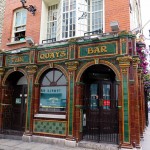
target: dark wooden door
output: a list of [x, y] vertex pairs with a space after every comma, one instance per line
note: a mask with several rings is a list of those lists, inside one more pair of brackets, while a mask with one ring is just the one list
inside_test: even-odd
[[24, 131], [25, 127], [26, 110], [27, 92], [27, 86], [25, 85], [18, 85], [14, 87], [13, 100], [13, 104], [12, 102], [13, 107], [12, 110], [13, 108], [12, 113], [12, 128], [13, 130]]
[[84, 120], [83, 127], [83, 138], [88, 140], [95, 141], [99, 142], [100, 141], [116, 143], [118, 142], [118, 133], [119, 129], [118, 122], [118, 100], [114, 98], [116, 97], [115, 90], [116, 92], [115, 84], [111, 83], [112, 82], [99, 81], [98, 82], [90, 84], [89, 84], [86, 86], [84, 103], [85, 109], [83, 112], [84, 113], [83, 116], [84, 117], [86, 118], [86, 123]]

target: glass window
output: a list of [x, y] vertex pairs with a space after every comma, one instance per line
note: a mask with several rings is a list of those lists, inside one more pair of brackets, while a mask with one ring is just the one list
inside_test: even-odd
[[26, 26], [27, 12], [28, 11], [24, 9], [20, 9], [15, 12], [15, 16], [14, 31], [14, 35], [12, 39], [12, 41], [18, 41], [25, 40], [25, 36]]
[[57, 25], [57, 17], [58, 9], [58, 5], [57, 4], [55, 5], [49, 6], [48, 11], [48, 15], [47, 30], [47, 39], [54, 39], [52, 38], [56, 39]]
[[[76, 0], [63, 0], [63, 14], [62, 23], [63, 21], [62, 28], [66, 27], [65, 28], [65, 30], [62, 30], [62, 38], [66, 38], [75, 36], [75, 31], [76, 29], [75, 25], [76, 15]], [[73, 26], [74, 28], [71, 27]]]
[[66, 79], [63, 73], [60, 71], [56, 69], [53, 69], [46, 73], [42, 79], [41, 83], [40, 96], [40, 106], [39, 110], [43, 112], [64, 112], [66, 109], [66, 96], [67, 84]]
[[91, 98], [90, 101], [90, 108], [93, 109], [97, 109], [99, 107], [98, 104], [98, 84], [91, 84], [90, 89]]
[[103, 84], [103, 109], [109, 109], [110, 107], [110, 92], [111, 88], [110, 84]]

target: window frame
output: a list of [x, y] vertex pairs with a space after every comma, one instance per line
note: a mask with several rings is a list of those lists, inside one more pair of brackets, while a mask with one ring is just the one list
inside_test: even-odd
[[[15, 10], [14, 13], [13, 25], [12, 34], [11, 42], [18, 42], [25, 41], [26, 27], [27, 18], [27, 10], [22, 8]], [[22, 14], [25, 13], [26, 13], [25, 15], [26, 17], [25, 23], [17, 25], [16, 26], [17, 17], [17, 13], [21, 13], [21, 20], [20, 18], [21, 22], [22, 20], [23, 15]], [[19, 33], [23, 35], [23, 36], [18, 39], [15, 38], [18, 37], [14, 34], [19, 34]], [[17, 31], [17, 28], [21, 28], [21, 27], [24, 29]]]
[[[50, 69], [43, 73], [43, 74], [40, 81], [39, 92], [39, 106], [38, 110], [39, 114], [45, 114], [60, 115], [65, 115], [67, 110], [67, 103], [68, 91], [67, 93], [68, 89], [67, 79], [64, 73], [60, 70], [56, 68], [51, 68], [53, 69]], [[65, 92], [66, 98], [66, 107], [64, 109], [66, 110], [62, 111], [46, 111], [40, 110], [41, 95], [41, 88], [44, 87], [59, 87], [60, 86], [64, 86], [67, 88], [65, 90], [66, 94]], [[50, 85], [52, 86], [48, 85], [42, 85], [42, 83], [45, 77], [48, 73], [53, 72], [53, 71], [57, 71], [63, 74], [61, 75], [65, 77], [66, 84], [58, 85]]]

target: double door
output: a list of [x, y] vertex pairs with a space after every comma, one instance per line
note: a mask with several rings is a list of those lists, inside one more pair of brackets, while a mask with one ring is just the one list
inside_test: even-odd
[[118, 139], [118, 96], [118, 89], [116, 84], [111, 82], [101, 81], [97, 81], [99, 82], [88, 84], [87, 84], [85, 88], [84, 107], [85, 105], [83, 112], [83, 138], [88, 140], [97, 141], [101, 141], [108, 142], [117, 143]]

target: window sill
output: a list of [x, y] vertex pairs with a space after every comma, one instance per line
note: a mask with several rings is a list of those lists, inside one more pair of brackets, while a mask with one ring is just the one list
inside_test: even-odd
[[37, 118], [45, 118], [58, 119], [66, 119], [66, 115], [62, 115], [52, 114], [35, 114], [34, 117]]
[[26, 43], [26, 40], [21, 40], [23, 41], [17, 41], [8, 43], [5, 45], [9, 46], [13, 45], [18, 44]]

